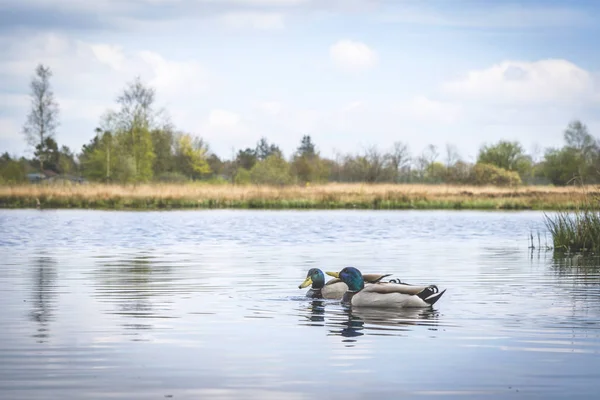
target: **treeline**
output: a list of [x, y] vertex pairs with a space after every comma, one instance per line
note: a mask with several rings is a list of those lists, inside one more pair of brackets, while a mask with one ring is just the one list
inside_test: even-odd
[[572, 121], [564, 131], [564, 147], [547, 149], [538, 161], [516, 141], [501, 141], [481, 147], [475, 162], [464, 161], [454, 146], [448, 145], [442, 150], [431, 144], [418, 154], [412, 154], [407, 143], [396, 142], [385, 152], [374, 146], [356, 154], [337, 154], [331, 158], [323, 157], [309, 135], [304, 135], [294, 153], [286, 157], [280, 147], [263, 137], [253, 147], [239, 150], [231, 159], [222, 159], [212, 152], [207, 142], [191, 133], [179, 131], [155, 106], [155, 91], [137, 79], [127, 85], [117, 99], [118, 109], [108, 111], [102, 116], [91, 140], [76, 155], [67, 147], [58, 145], [55, 139], [59, 113], [49, 82], [50, 70], [40, 64], [31, 83], [32, 109], [22, 130], [34, 153], [33, 159], [11, 157], [7, 152], [0, 156], [0, 183], [19, 183], [28, 181], [27, 174], [36, 172], [83, 177], [89, 181], [121, 183], [201, 181], [282, 185], [331, 182], [406, 183], [439, 183], [485, 185], [551, 184], [564, 185], [574, 182], [600, 183], [600, 142], [589, 133], [587, 127], [579, 121]]

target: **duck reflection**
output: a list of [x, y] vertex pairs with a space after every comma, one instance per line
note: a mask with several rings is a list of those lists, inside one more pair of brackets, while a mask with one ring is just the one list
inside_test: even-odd
[[333, 329], [329, 329], [329, 335], [335, 335], [344, 337], [343, 342], [351, 345], [357, 342], [357, 338], [366, 335], [404, 335], [404, 332], [412, 330], [417, 326], [423, 326], [430, 330], [437, 330], [439, 312], [433, 309], [385, 309], [348, 307], [344, 307], [340, 313], [331, 317], [330, 321], [327, 325]]
[[33, 336], [40, 343], [47, 342], [49, 335], [49, 323], [54, 317], [54, 305], [56, 293], [55, 291], [56, 271], [56, 264], [55, 260], [49, 257], [40, 257], [33, 260], [32, 289], [32, 308], [29, 314], [31, 320], [37, 323], [37, 331]]
[[310, 321], [301, 325], [314, 326], [324, 326], [325, 318], [325, 300], [321, 299], [315, 299], [309, 302], [305, 312], [302, 313], [302, 322]]

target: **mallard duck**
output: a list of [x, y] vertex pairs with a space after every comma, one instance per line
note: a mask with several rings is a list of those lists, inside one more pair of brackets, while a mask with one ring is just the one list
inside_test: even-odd
[[[348, 285], [338, 278], [332, 279], [325, 283], [325, 275], [319, 268], [311, 268], [308, 272], [306, 278], [298, 287], [301, 289], [311, 285], [311, 287], [306, 294], [307, 297], [314, 298], [335, 299], [340, 300], [348, 290]], [[366, 274], [361, 276], [361, 278], [364, 282], [371, 283], [375, 283], [392, 274]]]
[[436, 285], [422, 286], [411, 285], [406, 283], [386, 282], [381, 282], [370, 284], [366, 284], [360, 271], [353, 267], [347, 267], [338, 272], [325, 272], [329, 275], [342, 280], [347, 285], [348, 289], [342, 297], [342, 302], [359, 307], [383, 307], [398, 308], [431, 307], [445, 293], [446, 289], [440, 292]]

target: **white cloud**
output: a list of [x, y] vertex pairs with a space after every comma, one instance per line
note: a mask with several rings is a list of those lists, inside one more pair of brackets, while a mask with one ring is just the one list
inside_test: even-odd
[[159, 53], [148, 51], [129, 51], [120, 46], [103, 43], [91, 43], [55, 34], [45, 34], [24, 38], [19, 41], [9, 42], [0, 65], [0, 74], [6, 76], [0, 99], [0, 103], [7, 103], [13, 124], [20, 125], [26, 116], [27, 108], [28, 85], [37, 62], [41, 62], [51, 67], [53, 74], [51, 81], [60, 109], [61, 126], [57, 133], [57, 139], [76, 149], [89, 140], [100, 117], [107, 108], [114, 108], [117, 95], [137, 74], [146, 83], [157, 90], [157, 109], [167, 105], [179, 119], [175, 122], [184, 129], [198, 126], [200, 120], [197, 116], [197, 101], [205, 96], [209, 80], [215, 82], [205, 68], [197, 61], [168, 60]]
[[222, 129], [226, 129], [224, 130], [235, 128], [239, 126], [241, 119], [240, 115], [230, 111], [221, 109], [214, 109], [210, 111], [208, 119], [208, 126], [211, 128]]
[[401, 114], [409, 118], [413, 118], [424, 121], [428, 121], [442, 123], [453, 123], [457, 121], [461, 113], [461, 107], [459, 104], [434, 100], [422, 95], [415, 97], [405, 104], [399, 106], [398, 109]]
[[9, 139], [16, 138], [18, 133], [20, 133], [20, 128], [13, 119], [8, 118], [0, 117], [0, 138], [5, 139]]
[[368, 69], [374, 67], [378, 62], [378, 56], [376, 52], [364, 43], [350, 40], [340, 40], [331, 46], [329, 50], [330, 58], [334, 65], [342, 70], [354, 72]]
[[276, 30], [283, 29], [285, 25], [285, 19], [283, 13], [271, 12], [234, 12], [223, 14], [218, 19], [228, 27], [236, 29], [242, 29], [249, 28], [261, 30]]
[[122, 48], [120, 46], [116, 46], [105, 44], [94, 44], [89, 46], [93, 53], [98, 60], [102, 63], [106, 64], [111, 68], [118, 71], [122, 69], [125, 59]]
[[396, 10], [380, 15], [380, 20], [388, 22], [437, 26], [475, 28], [501, 28], [505, 29], [536, 28], [559, 28], [576, 26], [580, 27], [594, 24], [596, 20], [583, 10], [572, 7], [540, 5], [532, 5], [526, 6], [514, 4], [487, 4], [483, 7], [473, 3], [467, 9], [461, 10], [452, 7], [444, 9], [416, 6], [406, 3], [399, 6]]
[[558, 59], [550, 59], [532, 62], [516, 61], [505, 61], [485, 69], [470, 71], [464, 78], [450, 82], [444, 83], [443, 88], [444, 92], [458, 99], [478, 101], [483, 101], [496, 104], [501, 103], [509, 104], [540, 103], [578, 103], [590, 101], [597, 94], [593, 77], [589, 72], [566, 60]]
[[274, 101], [264, 101], [266, 102], [261, 102], [257, 104], [256, 104], [255, 108], [259, 110], [263, 113], [270, 116], [275, 116], [279, 115], [282, 111], [283, 107], [281, 103]]

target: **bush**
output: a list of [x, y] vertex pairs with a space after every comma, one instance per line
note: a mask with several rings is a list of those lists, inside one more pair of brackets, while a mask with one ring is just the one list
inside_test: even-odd
[[235, 185], [236, 184], [242, 184], [242, 185], [251, 183], [251, 178], [250, 171], [244, 168], [239, 168], [236, 172], [234, 180]]
[[259, 162], [254, 165], [250, 172], [252, 182], [257, 184], [280, 185], [290, 184], [292, 181], [289, 164], [283, 158], [276, 154], [274, 154]]
[[507, 186], [520, 185], [522, 182], [518, 173], [514, 171], [509, 171], [489, 164], [479, 163], [474, 166], [474, 172], [475, 184], [480, 185], [486, 185]]

